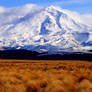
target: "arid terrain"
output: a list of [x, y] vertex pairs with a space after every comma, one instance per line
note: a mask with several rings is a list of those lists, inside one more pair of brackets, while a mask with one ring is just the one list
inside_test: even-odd
[[0, 92], [92, 92], [92, 64], [91, 62], [83, 61], [78, 61], [74, 60], [70, 61], [66, 60], [0, 60]]

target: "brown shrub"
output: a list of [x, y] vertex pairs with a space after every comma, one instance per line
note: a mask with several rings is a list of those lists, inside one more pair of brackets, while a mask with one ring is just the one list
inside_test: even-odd
[[92, 84], [89, 80], [85, 79], [81, 81], [79, 85], [79, 92], [92, 92]]
[[54, 81], [51, 82], [53, 83], [49, 83], [49, 84], [45, 90], [45, 92], [69, 92], [67, 88], [64, 86], [63, 82], [62, 82], [58, 80], [54, 80]]

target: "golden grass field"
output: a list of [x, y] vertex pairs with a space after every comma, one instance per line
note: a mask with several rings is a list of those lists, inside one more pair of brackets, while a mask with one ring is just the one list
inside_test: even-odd
[[63, 60], [0, 60], [0, 92], [92, 92], [92, 64], [91, 62], [83, 61], [79, 61], [71, 60], [73, 61]]

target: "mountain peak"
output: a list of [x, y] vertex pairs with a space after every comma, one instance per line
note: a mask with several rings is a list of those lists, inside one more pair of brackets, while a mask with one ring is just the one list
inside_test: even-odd
[[[11, 48], [16, 49], [25, 49], [35, 51], [47, 51], [51, 52], [70, 51], [75, 51], [76, 47], [78, 51], [81, 51], [80, 47], [83, 47], [83, 43], [89, 43], [86, 41], [88, 41], [92, 42], [92, 37], [90, 36], [90, 32], [88, 31], [88, 27], [86, 24], [86, 22], [82, 22], [81, 19], [78, 17], [75, 18], [76, 14], [73, 14], [73, 12], [69, 13], [68, 12], [61, 9], [52, 5], [48, 7], [43, 7], [32, 4], [28, 4], [23, 7], [18, 7], [9, 9], [7, 15], [7, 9], [5, 8], [4, 10], [5, 14], [0, 13], [0, 45], [1, 47], [0, 48], [11, 49]], [[87, 47], [84, 47], [83, 50], [86, 49]], [[92, 46], [89, 48], [92, 49]], [[79, 19], [79, 21], [76, 20]], [[85, 45], [87, 46], [89, 44]], [[72, 14], [72, 18], [71, 16]], [[90, 44], [92, 44], [91, 42]]]
[[51, 5], [49, 6], [47, 7], [49, 8], [57, 8], [55, 6]]
[[59, 7], [51, 5], [52, 6], [49, 6], [45, 9], [50, 10], [61, 10]]

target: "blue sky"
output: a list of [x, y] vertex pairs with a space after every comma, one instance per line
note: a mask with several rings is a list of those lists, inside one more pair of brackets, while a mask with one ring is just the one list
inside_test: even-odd
[[19, 6], [20, 6], [31, 3], [41, 5], [47, 6], [45, 5], [49, 6], [47, 5], [53, 5], [60, 6], [62, 8], [71, 10], [76, 11], [80, 13], [87, 13], [87, 14], [91, 13], [92, 15], [92, 0], [0, 0], [0, 6], [10, 7]]

